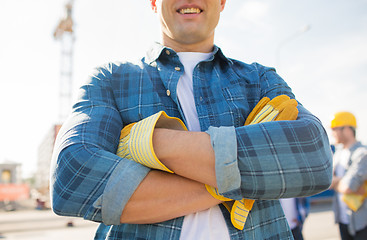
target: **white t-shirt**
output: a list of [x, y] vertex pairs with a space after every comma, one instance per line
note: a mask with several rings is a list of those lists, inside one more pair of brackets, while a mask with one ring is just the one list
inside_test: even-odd
[[[230, 240], [228, 229], [226, 223], [218, 205], [204, 211], [198, 212], [185, 216], [181, 233], [180, 240], [193, 240], [191, 239], [200, 240]], [[193, 71], [196, 65], [200, 62], [209, 59], [213, 53], [180, 52], [178, 55], [182, 64], [184, 65], [185, 72], [179, 80], [177, 87], [177, 94], [181, 107], [186, 119], [187, 128], [191, 131], [201, 131], [194, 98], [193, 87]]]
[[296, 199], [294, 198], [288, 198], [284, 199], [280, 199], [280, 202], [284, 212], [286, 218], [291, 229], [293, 229], [297, 227], [298, 220], [297, 219], [298, 217], [296, 203]]

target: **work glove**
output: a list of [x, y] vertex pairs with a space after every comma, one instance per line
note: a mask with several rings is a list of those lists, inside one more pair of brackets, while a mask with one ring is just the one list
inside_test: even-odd
[[342, 195], [342, 199], [346, 204], [349, 208], [355, 212], [360, 208], [367, 197], [367, 181], [365, 181], [363, 185], [364, 190], [364, 194], [363, 195], [359, 194], [344, 194]]
[[252, 208], [254, 201], [255, 200], [247, 199], [243, 198], [242, 200], [233, 200], [220, 195], [217, 189], [208, 185], [204, 185], [209, 193], [215, 198], [223, 202], [222, 204], [224, 205], [230, 214], [231, 222], [234, 227], [240, 230], [243, 230], [247, 217], [249, 213]]
[[271, 100], [267, 97], [262, 98], [249, 115], [246, 120], [244, 125], [249, 125], [253, 124], [273, 121], [290, 120], [296, 120], [298, 113], [297, 105], [299, 105], [295, 99], [291, 99], [285, 95], [279, 95]]
[[173, 117], [169, 117], [163, 110], [138, 122], [130, 124], [124, 127], [121, 131], [120, 140], [116, 154], [121, 157], [129, 159], [141, 164], [147, 167], [169, 172], [174, 173], [160, 162], [155, 153], [153, 148], [153, 144], [152, 140], [153, 134], [155, 128], [163, 128], [188, 131], [185, 125], [180, 119]]
[[[273, 121], [290, 120], [296, 120], [298, 115], [297, 102], [295, 99], [291, 99], [285, 95], [280, 95], [271, 100], [267, 97], [262, 98], [251, 112], [246, 120], [244, 125], [248, 125]], [[219, 200], [224, 201], [223, 204], [230, 213], [233, 226], [242, 231], [249, 213], [253, 206], [254, 200], [250, 199], [246, 199], [238, 200], [234, 201], [219, 194], [218, 190], [210, 186], [206, 185], [207, 191], [215, 198]]]

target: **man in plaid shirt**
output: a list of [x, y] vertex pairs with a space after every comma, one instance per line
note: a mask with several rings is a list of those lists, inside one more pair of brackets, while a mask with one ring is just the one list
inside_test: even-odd
[[[248, 64], [226, 57], [214, 43], [214, 32], [226, 0], [151, 0], [151, 7], [160, 17], [162, 29], [162, 44], [155, 44], [140, 61], [134, 62], [111, 63], [98, 69], [80, 89], [79, 99], [73, 107], [73, 112], [61, 129], [55, 145], [51, 181], [52, 208], [59, 215], [80, 217], [101, 223], [94, 239], [293, 239], [278, 200], [280, 198], [309, 196], [327, 189], [331, 183], [332, 171], [331, 153], [327, 136], [321, 122], [298, 102], [298, 120], [269, 122], [244, 126], [245, 121], [252, 110], [263, 97], [273, 98], [279, 95], [286, 95], [294, 99], [291, 89], [275, 70], [256, 63]], [[151, 116], [163, 110], [167, 115], [181, 119], [190, 131], [183, 131], [161, 128], [154, 130], [153, 141], [154, 151], [161, 162], [174, 172], [174, 174], [148, 168], [134, 161], [116, 155], [121, 129], [129, 124], [138, 122]], [[256, 200], [242, 231], [232, 226], [229, 213], [218, 200], [208, 193], [204, 184], [216, 187], [222, 196], [236, 200], [247, 198]]]

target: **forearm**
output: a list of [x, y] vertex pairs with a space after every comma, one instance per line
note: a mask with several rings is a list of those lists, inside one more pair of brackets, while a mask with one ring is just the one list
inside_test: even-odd
[[165, 221], [189, 214], [207, 209], [220, 203], [220, 201], [212, 197], [206, 190], [203, 184], [177, 175], [159, 171], [151, 170], [141, 183], [131, 197], [125, 206], [120, 219], [121, 223], [147, 224]]
[[331, 188], [338, 192], [342, 194], [355, 194], [364, 195], [365, 193], [365, 189], [363, 185], [359, 187], [357, 191], [352, 190], [342, 179], [342, 178], [334, 176], [332, 182], [332, 183], [330, 187]]
[[210, 140], [210, 136], [204, 132], [198, 132], [178, 131], [158, 128], [154, 130], [153, 139], [153, 144], [155, 153], [162, 163], [178, 175], [206, 184], [216, 187], [217, 185], [215, 170], [215, 155]]

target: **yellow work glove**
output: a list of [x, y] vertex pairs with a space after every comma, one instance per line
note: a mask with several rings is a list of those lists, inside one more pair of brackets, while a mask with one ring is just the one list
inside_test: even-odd
[[209, 193], [215, 198], [221, 201], [225, 201], [222, 204], [224, 205], [230, 214], [231, 218], [232, 225], [236, 228], [240, 230], [243, 230], [245, 222], [254, 202], [254, 200], [247, 199], [237, 200], [235, 201], [229, 198], [227, 198], [219, 194], [217, 188], [212, 187], [208, 185], [204, 185]]
[[165, 128], [170, 129], [183, 130], [187, 131], [187, 129], [183, 122], [179, 118], [170, 117], [163, 111], [161, 111], [136, 123], [132, 123], [128, 125], [121, 130], [120, 140], [116, 154], [121, 157], [125, 158], [130, 159], [147, 167], [169, 172], [174, 173], [169, 169], [165, 165], [161, 163], [155, 154], [153, 147], [152, 136], [153, 138], [153, 132], [155, 128]]
[[365, 181], [363, 185], [365, 192], [363, 195], [357, 194], [343, 194], [342, 199], [350, 209], [351, 209], [355, 212], [361, 207], [364, 201], [367, 197], [367, 181]]
[[[272, 121], [291, 120], [296, 120], [298, 115], [298, 111], [297, 106], [298, 104], [296, 100], [292, 99], [285, 95], [280, 95], [271, 100], [267, 97], [262, 98], [249, 115], [244, 125], [248, 125]], [[254, 200], [250, 199], [246, 199], [238, 200], [234, 201], [225, 197], [220, 195], [217, 189], [210, 186], [206, 185], [208, 192], [215, 198], [225, 202], [223, 204], [227, 209], [230, 213], [233, 226], [240, 230], [243, 230], [248, 215], [253, 206]]]
[[297, 102], [295, 99], [291, 99], [285, 95], [281, 95], [276, 97], [271, 100], [267, 97], [265, 97], [259, 101], [259, 102], [255, 107], [246, 120], [244, 125], [249, 125], [253, 124], [273, 121], [288, 120], [295, 120], [298, 115]]

